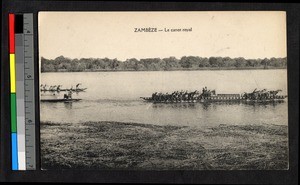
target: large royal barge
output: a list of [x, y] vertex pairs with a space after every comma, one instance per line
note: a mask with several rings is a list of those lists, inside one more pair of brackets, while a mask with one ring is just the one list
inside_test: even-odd
[[216, 94], [216, 90], [208, 90], [206, 87], [202, 89], [202, 92], [199, 92], [198, 90], [190, 92], [186, 91], [175, 91], [171, 93], [156, 93], [158, 92], [153, 93], [151, 97], [139, 97], [145, 101], [156, 103], [185, 103], [208, 102], [229, 102], [227, 101], [234, 102], [241, 102], [239, 101], [248, 102], [269, 102], [284, 101], [287, 97], [287, 95], [281, 95], [278, 93], [282, 90], [265, 90], [267, 89], [259, 90], [255, 89], [255, 90], [249, 93], [246, 92], [241, 94]]

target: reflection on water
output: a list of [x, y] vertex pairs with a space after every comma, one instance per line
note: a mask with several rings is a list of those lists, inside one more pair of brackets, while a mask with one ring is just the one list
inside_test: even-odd
[[109, 100], [87, 101], [80, 101], [82, 102], [64, 103], [41, 103], [41, 119], [45, 121], [62, 122], [70, 122], [101, 121], [108, 121], [129, 122], [153, 124], [164, 125], [187, 125], [194, 126], [228, 124], [270, 124], [287, 125], [287, 102], [279, 103], [223, 103], [219, 102], [213, 103], [174, 103], [170, 104], [156, 103], [156, 104], [134, 100], [123, 101]]
[[211, 105], [211, 103], [203, 103], [202, 106], [203, 110], [209, 110], [209, 108]]
[[244, 104], [250, 106], [254, 107], [252, 108], [258, 107], [269, 108], [267, 107], [272, 106], [274, 107], [279, 104], [285, 103], [288, 100], [278, 100], [276, 101], [257, 102], [253, 101], [230, 101], [218, 102], [214, 102], [188, 103], [152, 103], [152, 107], [155, 108], [188, 108], [193, 109], [198, 108], [197, 104], [201, 104], [203, 110], [208, 110], [212, 108], [216, 108], [216, 106], [220, 105], [224, 105], [228, 106], [233, 105], [239, 105]]
[[168, 104], [160, 103], [153, 103], [152, 106], [154, 108], [179, 108], [186, 109], [188, 108], [192, 109], [196, 108], [195, 103], [172, 103]]
[[66, 102], [68, 103], [64, 103], [65, 108], [71, 110], [69, 109], [73, 109], [72, 108], [73, 103], [71, 102]]
[[[70, 103], [41, 103], [40, 107], [41, 115], [41, 121], [64, 122], [108, 121], [129, 122], [164, 125], [187, 125], [194, 126], [228, 124], [272, 124], [287, 125], [287, 100], [283, 102], [270, 102], [266, 103], [258, 102], [227, 102], [199, 103], [155, 103], [143, 102], [139, 97], [149, 96], [155, 91], [170, 92], [183, 89], [188, 90], [201, 89], [204, 85], [217, 90], [217, 93], [236, 93], [249, 92], [256, 88], [278, 89], [282, 89], [284, 94], [287, 94], [286, 85], [286, 70], [249, 71], [245, 70], [243, 71], [220, 71], [217, 73], [210, 71], [174, 72], [128, 72], [82, 73], [45, 73], [41, 74], [41, 83], [53, 85], [61, 84], [65, 87], [81, 82], [83, 86], [89, 88], [84, 92], [74, 93], [72, 98], [80, 98], [82, 101]], [[41, 98], [59, 98], [63, 97], [64, 92], [59, 93], [41, 93]], [[265, 77], [267, 73], [268, 78]]]

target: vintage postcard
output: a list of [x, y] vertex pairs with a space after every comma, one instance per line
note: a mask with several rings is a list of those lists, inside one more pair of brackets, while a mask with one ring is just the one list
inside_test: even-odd
[[287, 78], [286, 12], [278, 11], [194, 11], [192, 12], [40, 12], [38, 16], [39, 28], [40, 103], [41, 151], [42, 169], [152, 170], [289, 170]]

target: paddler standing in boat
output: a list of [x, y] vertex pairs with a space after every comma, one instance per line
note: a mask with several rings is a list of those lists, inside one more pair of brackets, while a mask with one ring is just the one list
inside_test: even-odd
[[64, 96], [64, 99], [72, 99], [72, 92], [73, 91], [69, 90], [67, 95], [65, 92]]
[[68, 99], [72, 99], [72, 91], [69, 91], [68, 94]]
[[76, 93], [79, 89], [79, 85], [80, 87], [81, 83], [78, 83], [76, 86], [75, 92], [76, 90]]
[[60, 92], [60, 89], [61, 85], [58, 85], [56, 91], [59, 92]]
[[65, 92], [64, 97], [64, 99], [68, 99], [68, 96]]

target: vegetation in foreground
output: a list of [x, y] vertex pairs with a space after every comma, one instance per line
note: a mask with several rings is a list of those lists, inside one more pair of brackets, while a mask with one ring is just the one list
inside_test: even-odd
[[216, 127], [207, 127], [203, 128], [182, 126], [162, 126], [132, 123], [107, 122], [64, 123], [41, 122], [41, 143], [42, 169], [107, 169], [144, 170], [254, 170], [279, 170], [288, 169], [288, 139], [287, 126], [267, 125], [247, 125], [243, 126], [231, 125], [220, 125]]

